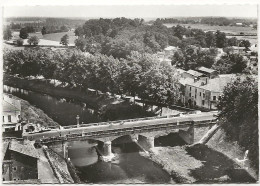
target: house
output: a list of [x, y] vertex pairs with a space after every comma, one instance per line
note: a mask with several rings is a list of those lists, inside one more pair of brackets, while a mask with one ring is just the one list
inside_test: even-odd
[[182, 73], [182, 75], [183, 78], [188, 78], [197, 79], [201, 77], [206, 76], [202, 73], [198, 72], [194, 70], [189, 70]]
[[165, 55], [167, 57], [173, 56], [174, 54], [178, 49], [178, 47], [173, 46], [169, 46], [164, 49]]
[[194, 81], [187, 81], [185, 84], [185, 93], [184, 98], [182, 101], [186, 106], [190, 107], [199, 108], [207, 110], [213, 110], [217, 109], [217, 104], [220, 99], [221, 99], [221, 95], [223, 94], [224, 87], [233, 80], [233, 76], [221, 76], [223, 77], [219, 77], [212, 79], [200, 79], [198, 80], [194, 79]]
[[38, 179], [38, 164], [39, 156], [37, 152], [32, 143], [21, 142], [14, 140], [10, 140], [12, 141], [8, 141], [4, 142], [4, 152], [2, 162], [2, 177], [3, 181], [13, 181], [24, 180], [28, 180], [32, 179], [33, 180]]
[[240, 54], [244, 55], [246, 53], [245, 48], [245, 47], [232, 46], [233, 52], [235, 54]]
[[204, 74], [205, 75], [211, 79], [214, 78], [218, 76], [218, 72], [216, 70], [204, 67], [200, 67], [196, 69], [198, 70], [197, 71]]
[[236, 26], [243, 26], [243, 23], [236, 23]]
[[21, 105], [20, 101], [15, 99], [10, 95], [8, 95], [4, 94], [3, 99], [3, 104], [2, 102], [3, 110], [3, 122], [2, 129], [3, 127], [3, 132], [10, 131], [21, 130], [20, 119], [21, 121]]

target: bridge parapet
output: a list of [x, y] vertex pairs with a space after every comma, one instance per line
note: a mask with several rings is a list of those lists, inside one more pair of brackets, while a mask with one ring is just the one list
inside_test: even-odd
[[156, 131], [167, 131], [177, 129], [184, 129], [191, 126], [192, 125], [194, 125], [194, 127], [199, 127], [207, 125], [212, 125], [216, 124], [216, 120], [210, 120], [198, 121], [189, 120], [185, 121], [176, 121], [169, 123], [157, 124], [142, 126], [127, 127], [123, 128], [110, 129], [94, 131], [84, 131], [84, 129], [83, 129], [78, 132], [70, 134], [63, 136], [56, 136], [44, 138], [42, 138], [36, 142], [40, 143], [45, 144], [61, 141], [73, 141], [78, 140], [97, 139], [105, 139], [105, 138], [113, 140], [112, 138], [115, 138], [120, 136], [137, 134], [148, 133]]

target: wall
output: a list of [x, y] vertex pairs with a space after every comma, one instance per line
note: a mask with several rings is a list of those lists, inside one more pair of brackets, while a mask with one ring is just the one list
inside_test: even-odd
[[10, 155], [10, 160], [5, 163], [3, 163], [4, 173], [3, 178], [5, 178], [5, 181], [18, 180], [38, 179], [37, 160], [37, 158], [35, 158], [18, 153], [13, 151], [9, 151]]

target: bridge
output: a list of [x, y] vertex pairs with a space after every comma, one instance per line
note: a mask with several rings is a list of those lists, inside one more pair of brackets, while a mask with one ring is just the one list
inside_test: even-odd
[[116, 139], [123, 136], [130, 136], [133, 141], [140, 144], [144, 144], [150, 148], [154, 148], [154, 138], [159, 136], [166, 135], [172, 132], [179, 132], [179, 136], [187, 143], [190, 144], [194, 143], [194, 128], [209, 126], [216, 124], [216, 120], [215, 112], [209, 112], [205, 113], [193, 114], [177, 115], [173, 115], [160, 117], [140, 118], [136, 119], [122, 120], [110, 122], [105, 122], [95, 123], [76, 125], [66, 126], [62, 129], [53, 129], [49, 131], [38, 133], [24, 133], [23, 138], [31, 140], [35, 140], [39, 143], [47, 145], [62, 144], [63, 151], [66, 158], [67, 156], [67, 142], [70, 141], [86, 140], [91, 139], [99, 141], [99, 147], [102, 147], [104, 157], [112, 157], [111, 146], [111, 142]]

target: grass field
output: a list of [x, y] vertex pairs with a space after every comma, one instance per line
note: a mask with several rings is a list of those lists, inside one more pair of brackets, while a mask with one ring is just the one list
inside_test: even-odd
[[[204, 24], [178, 24], [186, 27], [190, 26], [192, 28], [201, 29], [205, 31], [214, 31], [219, 30], [226, 33], [239, 34], [240, 32], [244, 32], [246, 34], [257, 34], [257, 30], [253, 30], [251, 27], [247, 27], [229, 26], [212, 26]], [[175, 24], [163, 24], [168, 27], [176, 26], [177, 24], [177, 23]]]
[[[76, 40], [76, 36], [75, 36], [74, 32], [70, 31], [66, 32], [54, 33], [42, 35], [40, 32], [35, 33], [31, 33], [30, 32], [29, 37], [32, 36], [36, 35], [39, 39], [42, 39], [47, 40], [60, 42], [61, 37], [65, 35], [66, 33], [69, 37], [69, 44], [74, 44], [75, 40]], [[13, 35], [13, 39], [19, 39], [19, 32], [13, 32], [12, 35]]]

